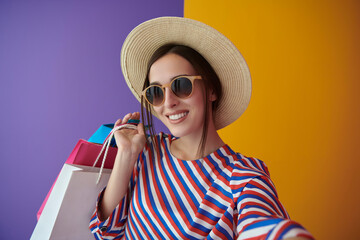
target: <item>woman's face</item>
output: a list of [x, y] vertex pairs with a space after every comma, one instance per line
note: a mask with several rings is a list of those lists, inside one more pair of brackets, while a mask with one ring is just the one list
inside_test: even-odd
[[[156, 112], [160, 119], [167, 127], [174, 136], [179, 137], [190, 135], [197, 136], [201, 136], [203, 128], [204, 120], [205, 104], [204, 100], [205, 96], [204, 88], [202, 80], [194, 80], [194, 87], [192, 95], [188, 98], [184, 99], [177, 97], [169, 88], [165, 88], [164, 102], [162, 105], [153, 107], [154, 111]], [[149, 77], [150, 84], [155, 83], [162, 85], [169, 83], [173, 79], [178, 76], [185, 75], [193, 76], [198, 74], [189, 62], [181, 56], [172, 53], [164, 56], [157, 60], [150, 68]]]

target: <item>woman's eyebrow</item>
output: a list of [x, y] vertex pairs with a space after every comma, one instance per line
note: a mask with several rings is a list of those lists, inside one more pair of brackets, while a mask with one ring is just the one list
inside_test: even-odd
[[[170, 81], [171, 81], [176, 78], [182, 76], [191, 76], [188, 74], [179, 74], [181, 75], [177, 75], [171, 78]], [[160, 86], [162, 85], [158, 82], [153, 82], [149, 84], [150, 86], [153, 85], [160, 85]]]
[[160, 85], [161, 87], [161, 84], [157, 82], [154, 82], [150, 83], [150, 86], [155, 85]]

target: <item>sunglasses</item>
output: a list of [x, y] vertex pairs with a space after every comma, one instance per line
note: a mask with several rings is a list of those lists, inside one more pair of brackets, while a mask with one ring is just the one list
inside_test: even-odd
[[163, 85], [151, 85], [145, 89], [143, 90], [142, 94], [146, 101], [150, 104], [154, 106], [159, 106], [164, 103], [165, 97], [165, 87], [166, 87], [170, 88], [173, 93], [174, 94], [178, 97], [183, 99], [188, 98], [192, 95], [194, 86], [194, 81], [198, 79], [198, 80], [202, 80], [201, 76], [178, 76], [171, 80], [171, 82], [167, 84]]

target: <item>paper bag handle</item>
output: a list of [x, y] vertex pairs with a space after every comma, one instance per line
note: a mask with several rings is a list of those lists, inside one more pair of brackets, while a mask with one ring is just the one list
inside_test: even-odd
[[100, 169], [97, 181], [96, 180], [96, 184], [98, 184], [101, 178], [102, 173], [107, 155], [109, 147], [110, 147], [111, 141], [114, 136], [115, 131], [125, 128], [130, 129], [136, 130], [137, 128], [138, 127], [134, 124], [132, 124], [126, 123], [128, 124], [124, 124], [114, 127], [109, 134], [105, 140], [103, 144], [102, 148], [95, 161], [93, 165], [94, 168], [95, 166], [100, 158], [100, 157], [104, 150], [105, 148], [105, 151]]

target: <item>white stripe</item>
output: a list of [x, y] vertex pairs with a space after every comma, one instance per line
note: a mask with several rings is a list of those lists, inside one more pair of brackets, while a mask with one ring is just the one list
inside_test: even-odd
[[[258, 188], [251, 188], [251, 190], [260, 194], [264, 197], [266, 198], [267, 202], [269, 202], [273, 203], [273, 204], [273, 206], [268, 205], [267, 203], [266, 205], [269, 206], [272, 210], [273, 208], [278, 214], [282, 214], [282, 212], [279, 208], [277, 203], [265, 192], [262, 190]], [[250, 198], [251, 199], [253, 199], [248, 197], [245, 199], [241, 201], [244, 202], [248, 202]], [[265, 204], [265, 202], [261, 201], [257, 201], [263, 204], [260, 205], [265, 205]], [[276, 209], [275, 210], [274, 207], [272, 207], [275, 206]], [[279, 204], [281, 204], [280, 201]], [[281, 216], [284, 217], [286, 216]]]
[[244, 209], [243, 209], [241, 214], [243, 215], [244, 213], [244, 215], [250, 212], [252, 212], [256, 214], [258, 213], [262, 213], [268, 215], [273, 213], [270, 213], [267, 211], [260, 208], [252, 207]]
[[[245, 220], [242, 221], [241, 224], [238, 224], [236, 230], [237, 228], [237, 232], [242, 232], [244, 227], [245, 226], [254, 222], [254, 221], [258, 221], [262, 220], [269, 219], [268, 217], [252, 217], [254, 218], [249, 218]], [[255, 229], [257, 229], [256, 227]]]
[[[187, 165], [191, 168], [191, 169], [194, 176], [200, 176], [198, 177], [197, 178], [197, 179], [201, 186], [207, 191], [210, 187], [207, 183], [200, 175], [201, 174], [204, 175], [204, 173], [200, 171], [200, 173], [198, 171], [196, 167], [195, 168], [196, 163], [192, 164]], [[201, 202], [202, 198], [203, 197], [200, 197], [200, 201], [198, 202]], [[200, 161], [202, 165], [203, 160], [200, 160]], [[206, 177], [205, 178], [206, 180]]]
[[[241, 210], [242, 209], [242, 205], [246, 204], [244, 203], [253, 202], [258, 203], [260, 206], [271, 209], [272, 210], [276, 213], [276, 211], [272, 208], [274, 207], [270, 206], [267, 202], [264, 202], [255, 198], [250, 197], [246, 198], [246, 201], [245, 199], [241, 201], [238, 205], [238, 209], [240, 209], [241, 211], [240, 215], [241, 214], [242, 215], [244, 210], [246, 209]], [[281, 217], [283, 217], [282, 215]]]
[[[226, 231], [230, 236], [233, 236], [233, 227], [232, 225], [230, 229], [230, 226], [223, 221], [221, 220], [220, 224]], [[232, 217], [233, 215], [233, 210], [229, 205], [229, 208], [227, 210]], [[232, 224], [234, 224], [233, 221], [232, 222], [231, 220]]]
[[265, 183], [258, 178], [253, 178], [252, 181], [256, 182], [264, 187], [264, 188], [275, 196], [276, 196], [276, 194], [273, 189], [275, 189], [275, 187], [272, 182], [268, 177], [268, 179], [273, 188], [272, 190], [266, 183]]
[[212, 182], [217, 178], [216, 174], [214, 172], [211, 167], [207, 164], [207, 161], [202, 161], [202, 166], [203, 164], [204, 169], [206, 169], [207, 173], [210, 173], [211, 181]]
[[273, 230], [271, 234], [268, 238], [268, 240], [275, 239], [275, 237], [277, 234], [280, 228], [290, 220], [285, 220], [280, 222], [279, 222], [276, 226], [274, 230]]
[[290, 230], [285, 234], [284, 234], [283, 238], [286, 239], [286, 238], [295, 237], [300, 234], [307, 235], [309, 235], [309, 232], [303, 229], [299, 228], [294, 228]]
[[[216, 200], [224, 206], [228, 206], [229, 204], [229, 202], [224, 199], [219, 197], [219, 195], [218, 195], [212, 191], [210, 189], [207, 193], [208, 196], [210, 196]], [[228, 198], [227, 198], [228, 200], [230, 199]]]
[[275, 224], [271, 224], [273, 225], [262, 226], [264, 227], [259, 227], [249, 230], [241, 232], [241, 233], [237, 239], [239, 240], [246, 239], [254, 237], [265, 234], [270, 231], [274, 226], [275, 228]]

